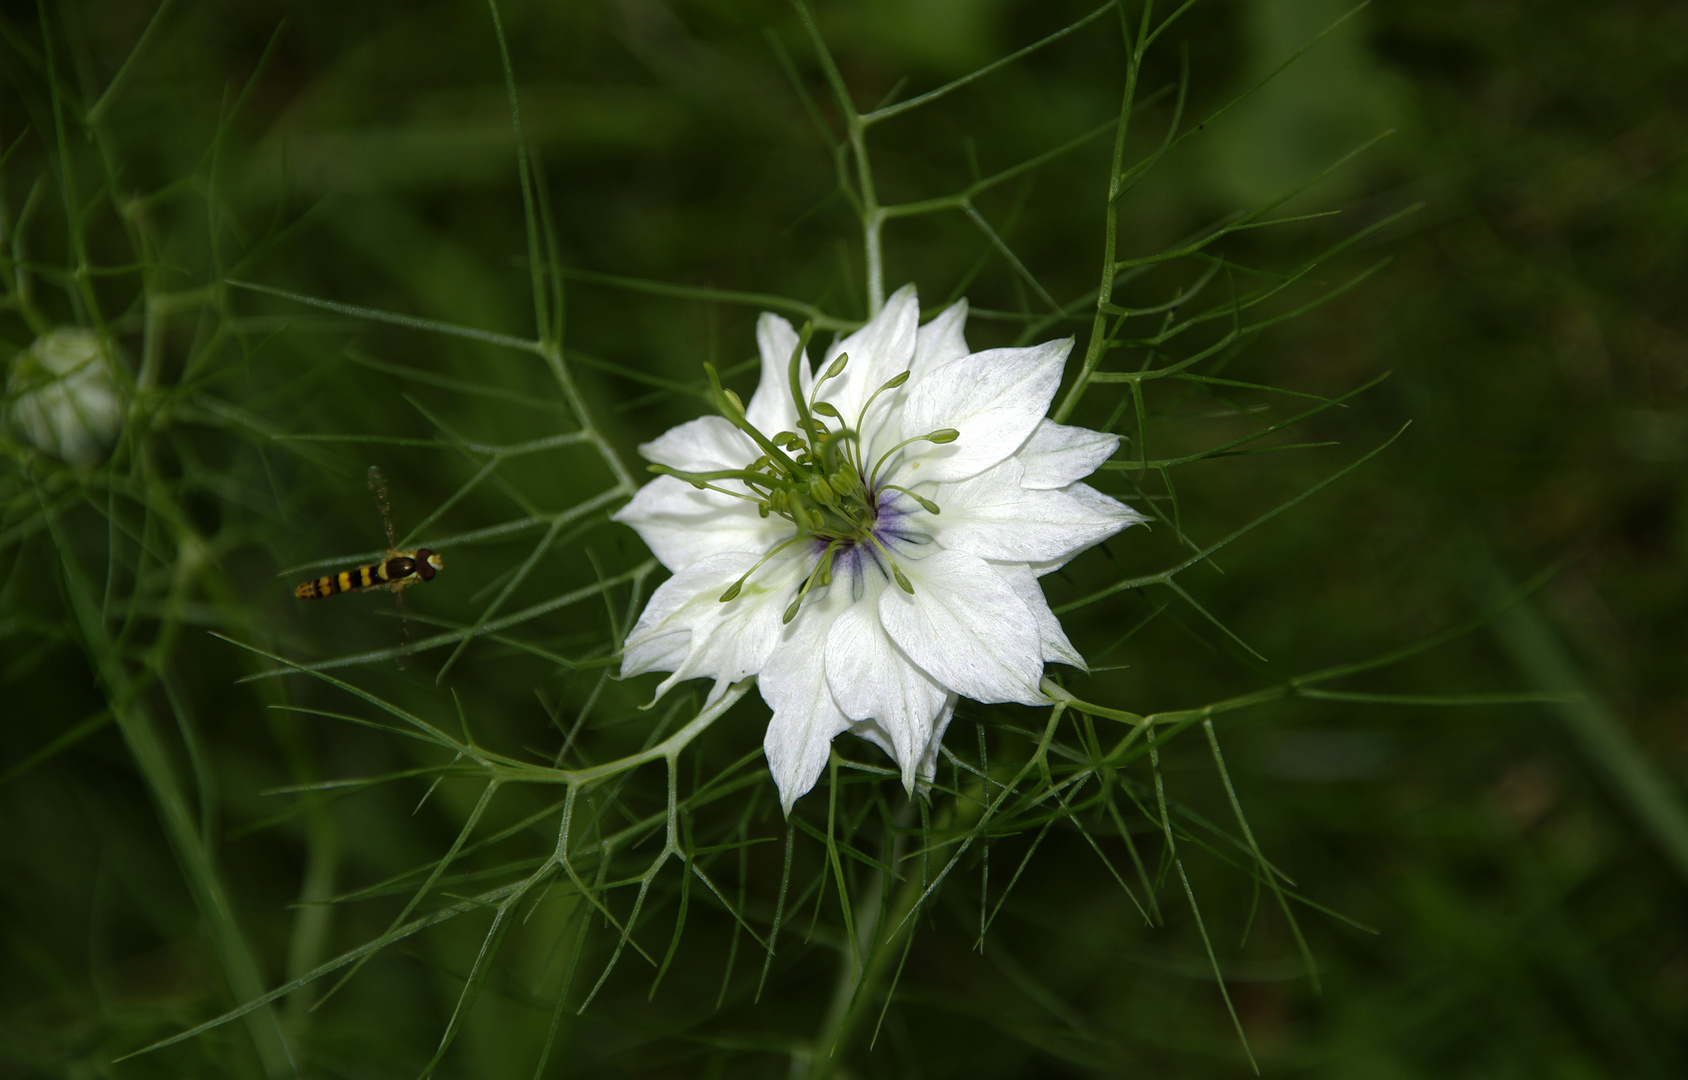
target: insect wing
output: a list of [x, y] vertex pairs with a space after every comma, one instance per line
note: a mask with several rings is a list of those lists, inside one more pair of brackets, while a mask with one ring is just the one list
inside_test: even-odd
[[387, 540], [389, 556], [397, 550], [397, 540], [391, 517], [391, 504], [387, 485], [383, 475], [377, 465], [370, 465], [367, 474], [367, 482], [374, 496]]

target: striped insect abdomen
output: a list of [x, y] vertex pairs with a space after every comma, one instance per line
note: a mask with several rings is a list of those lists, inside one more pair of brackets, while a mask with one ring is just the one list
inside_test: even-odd
[[365, 564], [331, 575], [327, 575], [301, 583], [295, 589], [295, 596], [300, 599], [324, 598], [342, 593], [361, 591], [390, 586], [418, 575], [419, 567], [426, 565], [427, 569], [421, 572], [421, 580], [429, 580], [437, 568], [438, 556], [424, 549], [418, 552], [396, 553], [382, 562]]

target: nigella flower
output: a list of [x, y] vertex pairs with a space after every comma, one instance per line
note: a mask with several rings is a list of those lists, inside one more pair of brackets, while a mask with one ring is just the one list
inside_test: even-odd
[[73, 464], [92, 464], [103, 458], [122, 422], [122, 408], [110, 362], [97, 333], [88, 328], [61, 327], [43, 334], [17, 356], [6, 389], [12, 400], [10, 412], [11, 427], [37, 448]]
[[1118, 437], [1046, 420], [1072, 340], [970, 353], [963, 336], [965, 300], [919, 327], [915, 289], [900, 289], [870, 323], [828, 348], [817, 378], [798, 335], [786, 320], [764, 313], [756, 328], [762, 363], [760, 385], [746, 407], [708, 371], [721, 413], [680, 425], [639, 449], [660, 475], [614, 517], [636, 529], [673, 576], [655, 591], [625, 645], [622, 674], [670, 671], [657, 696], [685, 678], [712, 677], [711, 701], [753, 674], [773, 714], [763, 745], [786, 811], [815, 784], [836, 734], [852, 730], [895, 758], [907, 788], [932, 777], [938, 747], [959, 695], [983, 702], [1044, 703], [1040, 685], [1046, 660], [1084, 666], [1041, 593], [1037, 578], [1142, 517], [1080, 481], [1115, 451]]

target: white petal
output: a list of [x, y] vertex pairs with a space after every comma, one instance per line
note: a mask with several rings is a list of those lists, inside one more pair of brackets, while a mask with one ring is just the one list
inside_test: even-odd
[[982, 474], [960, 483], [938, 487], [932, 497], [942, 512], [936, 516], [920, 511], [912, 515], [914, 528], [925, 532], [946, 548], [968, 552], [993, 561], [1038, 562], [1068, 558], [1121, 530], [1137, 518], [1122, 504], [1114, 503], [1114, 508], [1093, 507], [1061, 490], [1027, 490], [1021, 486], [1023, 467], [1017, 459], [1010, 457]]
[[1069, 338], [1032, 347], [988, 350], [963, 357], [933, 371], [910, 386], [902, 417], [900, 438], [909, 439], [950, 427], [961, 432], [957, 441], [946, 445], [919, 443], [909, 446], [904, 463], [897, 471], [905, 487], [924, 481], [956, 481], [978, 474], [1018, 450], [1037, 427], [1059, 385], [1064, 361], [1074, 342]]
[[[760, 559], [755, 553], [728, 553], [711, 556], [682, 569], [656, 590], [627, 641], [621, 670], [624, 677], [658, 669], [673, 672], [657, 689], [658, 699], [678, 681], [705, 676], [716, 680], [707, 700], [716, 701], [728, 686], [760, 671], [780, 639], [783, 613], [801, 579], [814, 562], [812, 553], [772, 559], [754, 572], [734, 600], [723, 603], [718, 598]], [[671, 639], [684, 636], [683, 660], [680, 642]]]
[[1120, 441], [1120, 436], [1079, 427], [1062, 425], [1044, 418], [1016, 455], [1025, 467], [1022, 485], [1027, 488], [1042, 489], [1060, 488], [1091, 474], [1116, 451]]
[[1061, 489], [1064, 494], [1083, 505], [1094, 513], [1106, 515], [1118, 522], [1121, 529], [1145, 521], [1144, 516], [1118, 500], [1095, 489], [1086, 483], [1075, 482]]
[[[755, 428], [767, 435], [797, 428], [797, 413], [791, 394], [789, 376], [790, 359], [799, 342], [798, 334], [786, 319], [764, 312], [758, 319], [756, 334], [761, 358], [761, 377], [755, 392], [746, 408], [746, 417]], [[799, 375], [801, 390], [807, 395], [812, 383], [812, 374], [808, 360], [805, 356], [800, 362]]]
[[964, 326], [968, 310], [968, 302], [964, 299], [950, 306], [918, 329], [915, 353], [911, 369], [913, 378], [918, 378], [930, 371], [970, 353], [964, 335]]
[[1087, 665], [1065, 634], [1060, 622], [1050, 608], [1034, 573], [1031, 568], [1022, 564], [994, 564], [994, 567], [1032, 613], [1038, 627], [1041, 655], [1046, 662], [1059, 662], [1088, 671]]
[[705, 416], [674, 427], [651, 442], [639, 446], [639, 453], [650, 461], [677, 469], [695, 472], [743, 468], [760, 455], [761, 451], [751, 439], [721, 416]]
[[[643, 615], [634, 635], [630, 635], [623, 653], [620, 677], [624, 679], [651, 671], [673, 672], [683, 666], [690, 650], [691, 632], [683, 626], [662, 627], [659, 622], [645, 628]], [[647, 605], [646, 615], [653, 609]]]
[[[1061, 489], [1064, 494], [1098, 514], [1111, 515], [1121, 529], [1147, 521], [1145, 517], [1128, 506], [1082, 482], [1076, 482]], [[1060, 569], [1080, 552], [1076, 550], [1056, 559], [1030, 562], [1030, 567], [1036, 575], [1040, 577]]]
[[859, 721], [851, 721], [848, 729], [850, 734], [857, 736], [884, 751], [887, 756], [895, 760], [896, 754], [894, 742], [890, 735], [873, 719]]
[[693, 623], [682, 617], [687, 605], [696, 598], [696, 589], [704, 587], [704, 574], [712, 584], [726, 579], [727, 584], [736, 579], [729, 566], [716, 564], [732, 557], [723, 555], [693, 566], [682, 574], [677, 574], [657, 589], [647, 603], [624, 645], [620, 677], [625, 678], [651, 671], [674, 671], [683, 665], [690, 650]]
[[914, 666], [887, 636], [871, 594], [844, 611], [834, 623], [825, 644], [826, 674], [835, 701], [851, 721], [875, 720], [891, 741], [890, 751], [902, 771], [905, 788], [912, 789], [920, 757], [930, 737], [931, 726], [946, 697], [946, 691]]
[[934, 722], [932, 732], [922, 756], [917, 772], [917, 792], [923, 796], [929, 790], [936, 777], [936, 767], [943, 737], [953, 717], [957, 696], [953, 693], [948, 695], [944, 705]]
[[[830, 403], [839, 410], [847, 426], [856, 429], [865, 403], [885, 382], [910, 367], [914, 358], [918, 323], [918, 301], [914, 286], [908, 284], [888, 298], [880, 313], [854, 333], [830, 346], [818, 370], [823, 374], [838, 355], [848, 353], [849, 358], [843, 373], [822, 385], [817, 397]], [[873, 421], [892, 411], [893, 400], [905, 389], [887, 392], [875, 404]]]
[[910, 659], [943, 687], [984, 703], [1012, 701], [1035, 705], [1047, 701], [1038, 689], [1042, 668], [1038, 629], [1031, 612], [994, 568], [975, 555], [942, 549], [921, 560], [899, 563], [915, 590], [911, 596], [899, 587], [886, 587], [877, 606], [886, 632]]
[[789, 522], [777, 517], [761, 518], [752, 504], [706, 489], [700, 491], [688, 483], [665, 475], [642, 487], [627, 505], [612, 515], [612, 520], [633, 527], [664, 566], [675, 573], [708, 556], [729, 552], [764, 553], [793, 533]]
[[822, 651], [837, 614], [845, 604], [834, 597], [843, 590], [831, 590], [834, 595], [807, 605], [782, 635], [782, 639], [762, 669], [758, 680], [761, 694], [774, 713], [764, 737], [764, 751], [779, 792], [783, 811], [788, 815], [796, 799], [811, 790], [828, 760], [830, 743], [835, 736], [850, 727], [849, 720], [837, 706], [828, 688]]

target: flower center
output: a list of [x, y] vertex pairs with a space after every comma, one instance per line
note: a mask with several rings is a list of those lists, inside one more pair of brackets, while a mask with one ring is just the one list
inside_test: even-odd
[[[789, 389], [798, 419], [797, 428], [767, 436], [747, 421], [744, 405], [734, 392], [723, 388], [713, 365], [705, 364], [715, 402], [722, 415], [752, 439], [763, 453], [744, 468], [693, 473], [653, 464], [650, 469], [732, 497], [754, 502], [763, 519], [775, 514], [793, 523], [793, 535], [767, 553], [720, 597], [721, 603], [736, 600], [749, 577], [776, 554], [807, 539], [813, 543], [819, 556], [783, 617], [789, 624], [812, 588], [830, 586], [835, 558], [858, 547], [868, 547], [888, 564], [899, 586], [912, 594], [913, 587], [875, 530], [881, 520], [881, 494], [894, 491], [911, 497], [932, 515], [940, 512], [936, 503], [903, 487], [881, 482], [881, 473], [910, 443], [952, 443], [960, 434], [954, 429], [944, 429], [902, 440], [870, 462], [861, 432], [870, 411], [880, 396], [897, 390], [909, 380], [910, 372], [902, 371], [873, 391], [851, 424], [832, 403], [822, 399], [823, 387], [843, 373], [850, 357], [842, 353], [815, 382], [809, 394], [802, 393], [799, 373], [813, 326], [806, 324], [789, 363]], [[748, 490], [733, 490], [718, 485], [724, 480], [737, 480]]]

